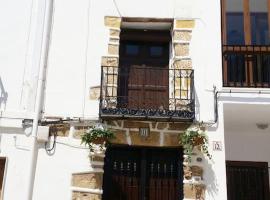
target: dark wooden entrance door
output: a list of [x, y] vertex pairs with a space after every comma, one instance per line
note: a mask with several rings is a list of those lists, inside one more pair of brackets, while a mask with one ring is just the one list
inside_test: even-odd
[[147, 148], [116, 147], [115, 147], [109, 147], [106, 152], [105, 163], [104, 167], [103, 200], [178, 200], [183, 198], [183, 190], [182, 179], [183, 175], [182, 162], [182, 149], [169, 149]]
[[227, 188], [228, 200], [269, 200], [269, 182], [268, 167], [268, 163], [262, 162], [246, 162], [230, 161], [226, 161], [227, 184]]

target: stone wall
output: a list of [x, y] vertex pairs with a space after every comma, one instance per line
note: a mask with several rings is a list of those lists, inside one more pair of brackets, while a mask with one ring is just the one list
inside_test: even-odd
[[[105, 86], [102, 90], [103, 93], [102, 96], [117, 96], [117, 89], [118, 85], [117, 81], [119, 62], [119, 52], [121, 24], [122, 19], [118, 17], [108, 16], [107, 15], [104, 19], [105, 26], [107, 27], [109, 32], [108, 45], [107, 55], [102, 57], [101, 65], [104, 66], [109, 67], [104, 71], [103, 72], [103, 81], [102, 85]], [[111, 103], [106, 105], [108, 107], [115, 108], [116, 104], [116, 99], [106, 99], [106, 100]]]
[[[123, 144], [141, 146], [149, 146], [164, 147], [168, 146], [169, 147], [173, 147], [180, 146], [178, 141], [178, 137], [180, 133], [184, 131], [191, 124], [177, 122], [173, 123], [174, 122], [160, 122], [144, 121], [122, 120], [115, 120], [111, 121], [106, 121], [107, 126], [114, 132], [116, 133], [116, 138], [111, 143], [118, 144]], [[148, 136], [140, 136], [139, 131], [140, 128], [149, 128], [150, 132]]]
[[204, 157], [200, 151], [196, 150], [193, 153], [191, 161], [189, 163], [186, 155], [183, 163], [184, 169], [184, 182], [183, 180], [184, 186], [184, 196], [186, 199], [199, 200], [204, 200], [205, 198], [205, 192], [206, 186], [204, 180], [204, 168], [203, 170]]
[[[114, 144], [160, 147], [175, 147], [180, 146], [178, 136], [191, 125], [189, 123], [173, 122], [147, 121], [121, 120], [110, 120], [104, 122], [110, 130], [111, 129], [115, 134], [116, 138], [110, 142]], [[94, 152], [90, 153], [89, 158], [89, 170], [91, 165], [91, 170], [72, 174], [71, 186], [72, 192], [72, 200], [100, 200], [102, 195], [102, 188], [103, 170], [105, 153], [106, 149], [100, 150], [100, 148], [96, 147]], [[203, 167], [204, 158], [200, 151], [196, 150], [192, 157], [192, 162], [187, 162], [186, 158], [183, 163], [184, 169], [184, 196], [188, 199], [204, 199], [205, 191], [205, 185], [203, 177]], [[50, 135], [56, 135], [59, 137], [65, 137], [72, 138], [79, 141], [83, 133], [95, 123], [95, 121], [78, 124], [60, 124], [51, 126], [50, 131]], [[146, 136], [141, 136], [139, 133], [139, 128], [149, 128], [150, 134]]]
[[[182, 70], [180, 74], [187, 76], [191, 73], [192, 65], [192, 60], [190, 56], [190, 44], [192, 37], [192, 31], [195, 26], [195, 20], [181, 20], [175, 19], [174, 22], [172, 32], [172, 45], [173, 47], [172, 52], [172, 56], [170, 68], [174, 70]], [[190, 78], [177, 78], [180, 76], [176, 73], [172, 74], [170, 77], [170, 86], [169, 84], [170, 92], [170, 99], [176, 99], [174, 103], [170, 107], [170, 109], [175, 110], [173, 109], [180, 110], [182, 106], [190, 102], [181, 99], [190, 99], [191, 80]]]

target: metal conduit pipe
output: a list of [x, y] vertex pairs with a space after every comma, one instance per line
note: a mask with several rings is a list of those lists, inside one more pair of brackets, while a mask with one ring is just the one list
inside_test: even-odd
[[39, 60], [35, 65], [34, 67], [38, 68], [39, 70], [36, 94], [35, 107], [35, 112], [33, 121], [32, 132], [30, 138], [31, 141], [30, 146], [30, 165], [28, 173], [27, 171], [26, 188], [26, 195], [23, 199], [28, 200], [32, 200], [33, 195], [34, 183], [35, 179], [36, 167], [38, 155], [38, 146], [37, 135], [39, 122], [42, 116], [42, 112], [44, 99], [46, 76], [47, 62], [48, 58], [49, 46], [51, 31], [52, 24], [53, 6], [53, 0], [34, 0], [34, 12], [38, 13], [42, 11], [42, 15], [33, 15], [37, 17], [36, 22], [33, 26], [35, 33], [33, 40], [36, 41], [33, 45], [34, 45], [33, 51], [35, 51], [35, 48], [40, 49], [40, 53], [34, 54], [31, 59], [36, 59], [35, 56], [37, 56]]

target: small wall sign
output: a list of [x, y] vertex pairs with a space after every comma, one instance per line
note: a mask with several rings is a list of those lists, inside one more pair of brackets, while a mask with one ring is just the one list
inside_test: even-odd
[[213, 141], [213, 151], [222, 151], [222, 142], [220, 141]]
[[150, 129], [148, 128], [139, 128], [139, 133], [141, 138], [145, 138], [149, 137], [150, 131]]

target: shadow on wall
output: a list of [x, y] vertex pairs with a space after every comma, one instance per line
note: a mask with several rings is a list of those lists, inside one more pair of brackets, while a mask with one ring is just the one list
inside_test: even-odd
[[5, 90], [1, 77], [0, 78], [0, 110], [5, 110], [8, 97], [8, 94]]
[[195, 114], [196, 114], [195, 118], [199, 121], [200, 121], [200, 103], [195, 87], [194, 89], [195, 103]]
[[[213, 170], [211, 161], [207, 161], [209, 162], [206, 162], [205, 168], [206, 170], [205, 175], [207, 178], [206, 183], [207, 191], [210, 197], [211, 196], [214, 200], [216, 196], [216, 195], [218, 192], [218, 186], [216, 178], [216, 176]], [[225, 174], [224, 176], [226, 176]]]

